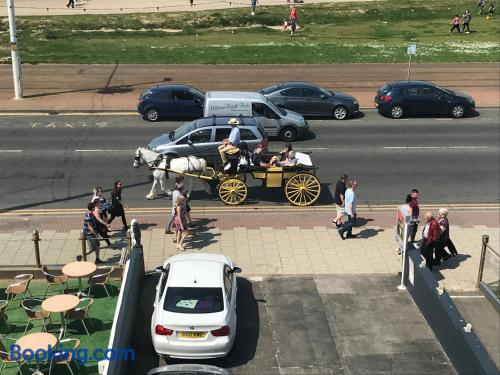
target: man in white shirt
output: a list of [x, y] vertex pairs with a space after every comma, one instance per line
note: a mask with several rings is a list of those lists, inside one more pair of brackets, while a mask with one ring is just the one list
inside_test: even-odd
[[[357, 236], [352, 234], [352, 229], [355, 225], [356, 213], [356, 204], [357, 206], [356, 191], [359, 183], [355, 180], [349, 181], [349, 188], [346, 190], [344, 200], [345, 205], [344, 209], [348, 219], [347, 222], [342, 225], [342, 227], [338, 229], [339, 234], [343, 240], [346, 238], [354, 238]], [[343, 233], [347, 233], [345, 237], [344, 237]]]
[[226, 164], [227, 160], [226, 154], [230, 151], [238, 149], [238, 145], [241, 143], [240, 131], [237, 125], [239, 125], [239, 120], [235, 118], [231, 118], [228, 123], [232, 127], [230, 134], [228, 138], [223, 140], [223, 144], [218, 147], [219, 152], [223, 163]]

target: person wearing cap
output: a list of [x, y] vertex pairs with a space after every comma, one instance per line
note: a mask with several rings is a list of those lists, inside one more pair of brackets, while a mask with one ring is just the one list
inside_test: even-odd
[[231, 131], [229, 137], [223, 140], [223, 144], [218, 147], [218, 148], [223, 164], [227, 164], [227, 159], [226, 154], [230, 151], [238, 149], [238, 145], [241, 143], [240, 131], [238, 127], [239, 123], [238, 119], [232, 118], [227, 122], [231, 127]]

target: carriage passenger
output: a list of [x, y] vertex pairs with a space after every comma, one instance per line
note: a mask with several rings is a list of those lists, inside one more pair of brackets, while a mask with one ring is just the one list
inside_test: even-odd
[[221, 157], [221, 159], [224, 165], [228, 163], [226, 153], [232, 151], [237, 150], [240, 143], [241, 142], [240, 131], [237, 125], [239, 125], [239, 120], [235, 118], [231, 118], [228, 123], [231, 127], [231, 131], [228, 138], [223, 140], [223, 144], [218, 147], [219, 152]]
[[270, 163], [272, 165], [276, 165], [280, 162], [284, 161], [287, 157], [289, 152], [292, 151], [292, 144], [288, 143], [289, 144], [285, 144], [283, 148], [280, 152], [280, 153], [276, 155], [271, 158]]
[[281, 167], [290, 166], [294, 166], [298, 164], [298, 159], [296, 156], [296, 155], [295, 151], [291, 150], [292, 151], [289, 151], [287, 156], [284, 160], [277, 163], [277, 166]]
[[262, 153], [263, 149], [261, 144], [257, 145], [252, 156], [252, 162], [254, 166], [266, 168], [271, 167], [271, 164], [267, 162], [264, 156]]

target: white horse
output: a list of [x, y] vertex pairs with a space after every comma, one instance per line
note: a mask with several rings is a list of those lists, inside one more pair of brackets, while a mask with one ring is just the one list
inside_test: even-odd
[[[153, 184], [150, 192], [146, 196], [147, 199], [152, 199], [155, 197], [158, 184], [163, 192], [168, 193], [166, 187], [166, 181], [169, 171], [180, 174], [192, 172], [198, 172], [204, 175], [207, 165], [206, 160], [193, 156], [174, 158], [168, 155], [164, 155], [152, 151], [146, 148], [140, 147], [135, 152], [133, 167], [137, 168], [146, 164], [153, 172]], [[189, 190], [190, 191], [193, 184], [190, 179]]]

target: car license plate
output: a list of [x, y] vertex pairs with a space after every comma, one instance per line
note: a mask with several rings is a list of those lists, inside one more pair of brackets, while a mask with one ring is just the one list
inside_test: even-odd
[[206, 334], [206, 332], [192, 332], [180, 331], [178, 334], [179, 337], [182, 338], [194, 339], [199, 338], [205, 338]]

